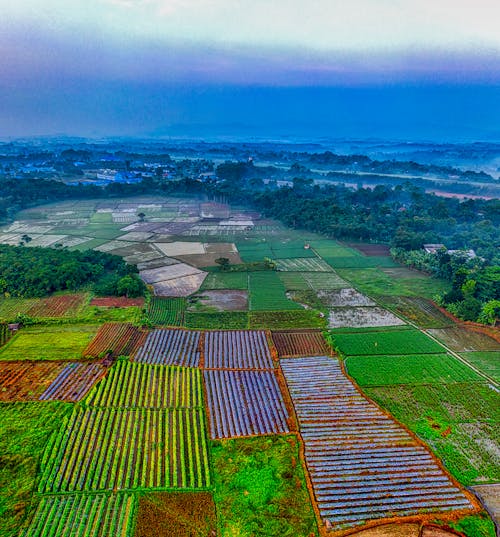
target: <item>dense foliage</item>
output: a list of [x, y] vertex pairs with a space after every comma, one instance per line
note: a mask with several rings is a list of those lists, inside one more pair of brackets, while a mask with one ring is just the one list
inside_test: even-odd
[[0, 245], [0, 293], [7, 296], [26, 297], [40, 297], [57, 291], [74, 290], [93, 283], [96, 291], [105, 294], [136, 296], [141, 295], [144, 289], [142, 281], [136, 275], [136, 267], [128, 265], [120, 257], [96, 251], [76, 252], [48, 248]]

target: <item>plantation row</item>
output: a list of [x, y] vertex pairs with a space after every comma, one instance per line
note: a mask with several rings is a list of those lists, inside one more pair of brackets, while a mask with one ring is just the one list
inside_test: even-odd
[[199, 366], [200, 352], [200, 332], [181, 330], [158, 329], [152, 331], [148, 334], [144, 343], [137, 351], [133, 359], [133, 361], [151, 364], [174, 365], [193, 367]]
[[88, 398], [86, 405], [98, 407], [112, 407], [133, 408], [137, 407], [150, 408], [186, 408], [203, 407], [202, 386], [202, 377], [199, 369], [166, 366], [154, 366], [124, 361], [119, 361], [109, 372], [108, 376], [95, 388]]
[[59, 373], [63, 369], [64, 365], [58, 362], [12, 362], [0, 362], [0, 401], [13, 401], [36, 400], [40, 394], [45, 390]]
[[299, 330], [291, 330], [287, 331], [272, 331], [272, 339], [278, 353], [278, 357], [295, 357], [315, 355], [327, 355], [330, 351], [325, 341], [321, 332], [316, 330], [303, 331]]
[[115, 495], [103, 494], [88, 494], [53, 496], [42, 496], [36, 511], [28, 527], [20, 533], [20, 537], [102, 537], [106, 536], [121, 537], [132, 537], [133, 533], [136, 502], [134, 495], [124, 493]]
[[207, 392], [211, 435], [213, 439], [266, 434], [285, 433], [289, 431], [287, 421], [289, 417], [277, 382], [272, 371], [225, 371], [209, 370], [204, 372]]
[[273, 369], [273, 363], [265, 332], [263, 331], [216, 331], [205, 333], [205, 368], [252, 369]]
[[341, 530], [361, 525], [370, 520], [461, 510], [475, 511], [476, 506], [470, 496], [456, 486], [436, 462], [427, 449], [418, 443], [409, 433], [357, 392], [353, 385], [344, 375], [338, 362], [328, 356], [282, 360], [281, 365], [293, 400], [305, 446], [305, 456], [321, 518], [329, 520], [335, 530]]
[[76, 402], [81, 400], [101, 377], [102, 378], [106, 373], [106, 369], [102, 364], [96, 363], [91, 364], [75, 363], [70, 363], [61, 371], [57, 377], [39, 398], [41, 400], [46, 400], [51, 401], [58, 400], [70, 402]]
[[41, 466], [42, 472], [39, 487], [41, 493], [87, 491], [183, 488], [205, 488], [210, 486], [210, 476], [203, 410], [199, 409], [156, 410], [142, 409], [129, 410], [113, 409], [77, 408], [73, 413], [66, 424], [51, 438], [44, 454]]
[[5, 344], [11, 336], [11, 332], [9, 329], [7, 324], [0, 324], [0, 346]]
[[148, 314], [149, 318], [154, 325], [161, 325], [178, 326], [182, 325], [184, 312], [186, 306], [186, 302], [184, 298], [168, 298], [152, 297], [148, 309]]
[[28, 316], [35, 317], [49, 318], [52, 317], [61, 317], [69, 314], [75, 312], [82, 307], [86, 300], [85, 294], [66, 294], [64, 295], [57, 295], [37, 300], [33, 306], [27, 312]]
[[108, 354], [115, 356], [127, 356], [131, 354], [139, 343], [144, 334], [136, 327], [129, 323], [105, 323], [99, 330], [94, 338], [83, 352], [83, 355], [87, 357], [99, 357]]

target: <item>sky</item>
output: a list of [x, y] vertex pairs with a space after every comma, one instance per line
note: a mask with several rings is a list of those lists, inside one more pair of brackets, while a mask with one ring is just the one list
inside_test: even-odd
[[441, 140], [500, 140], [500, 2], [493, 0], [147, 0], [0, 0], [0, 137], [61, 134], [89, 136], [212, 136], [223, 135], [269, 137], [368, 137]]

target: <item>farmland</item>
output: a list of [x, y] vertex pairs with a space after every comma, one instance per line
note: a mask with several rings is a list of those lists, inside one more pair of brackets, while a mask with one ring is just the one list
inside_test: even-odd
[[284, 286], [276, 272], [270, 271], [249, 273], [249, 304], [250, 310], [257, 311], [268, 311], [273, 309], [280, 310], [286, 310], [301, 309], [300, 305], [290, 300], [286, 296], [286, 291]]
[[58, 362], [33, 362], [21, 361], [19, 362], [0, 362], [0, 401], [19, 401], [36, 400], [41, 393], [47, 388], [60, 372], [64, 365]]
[[261, 331], [215, 331], [205, 333], [204, 353], [205, 357], [205, 368], [248, 369], [273, 369], [273, 363], [265, 332]]
[[291, 357], [295, 357], [315, 355], [325, 355], [329, 353], [329, 348], [325, 341], [321, 332], [317, 330], [291, 330], [287, 331], [272, 331], [272, 339], [280, 358]]
[[152, 364], [174, 365], [194, 367], [199, 364], [200, 354], [200, 332], [193, 331], [179, 330], [158, 329], [150, 332], [147, 336], [142, 346], [139, 347], [133, 359], [137, 362]]
[[183, 324], [183, 317], [186, 306], [185, 298], [168, 298], [152, 297], [148, 306], [148, 317], [154, 325], [158, 325], [179, 326]]
[[233, 330], [244, 329], [248, 328], [249, 322], [249, 316], [248, 312], [219, 312], [215, 313], [195, 312], [185, 312], [185, 327], [192, 329], [197, 329], [218, 330], [222, 329]]
[[500, 343], [487, 335], [469, 330], [463, 326], [456, 326], [442, 329], [432, 329], [428, 332], [453, 350], [460, 352], [489, 351], [495, 351], [500, 352]]
[[132, 353], [143, 337], [143, 333], [133, 325], [128, 323], [105, 323], [99, 330], [92, 341], [88, 345], [83, 352], [84, 357], [100, 357], [105, 355], [118, 356], [127, 356]]

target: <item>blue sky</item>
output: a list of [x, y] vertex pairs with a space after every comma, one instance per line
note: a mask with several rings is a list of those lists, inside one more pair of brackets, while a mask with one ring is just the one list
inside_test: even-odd
[[439, 139], [488, 139], [500, 137], [500, 2], [489, 0], [348, 0], [265, 0], [23, 0], [19, 2], [0, 0], [0, 137], [60, 133], [81, 135], [206, 134], [296, 135], [369, 136]]

